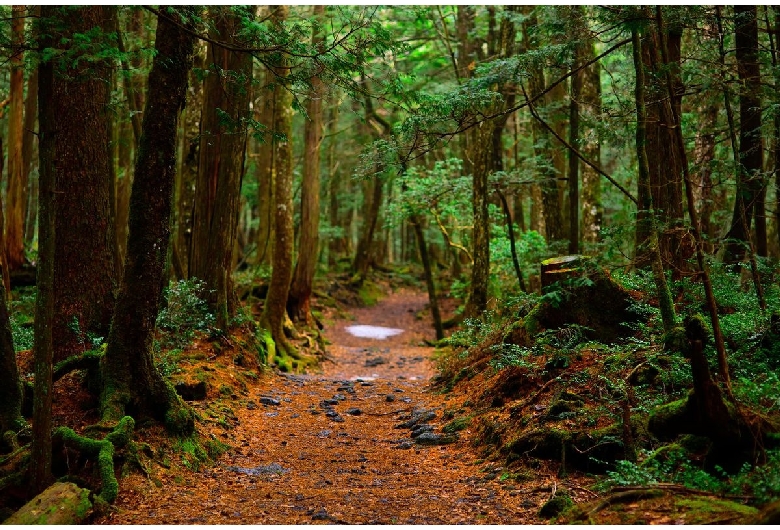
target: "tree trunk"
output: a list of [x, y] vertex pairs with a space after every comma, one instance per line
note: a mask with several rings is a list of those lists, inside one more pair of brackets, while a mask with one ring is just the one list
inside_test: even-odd
[[9, 272], [20, 268], [25, 261], [24, 248], [24, 226], [25, 220], [27, 176], [24, 172], [23, 151], [24, 69], [23, 58], [24, 28], [26, 9], [24, 5], [14, 5], [12, 9], [11, 37], [12, 53], [10, 60], [11, 71], [10, 76], [10, 96], [8, 126], [8, 171], [7, 202], [5, 212], [5, 247], [7, 264]]
[[[597, 125], [601, 120], [602, 114], [600, 75], [600, 64], [597, 62], [584, 69], [580, 111], [585, 123], [581, 135], [581, 151], [585, 157], [600, 166], [601, 156], [601, 145]], [[587, 164], [583, 164], [581, 170], [582, 186], [581, 184], [582, 240], [593, 244], [598, 241], [602, 225], [603, 209], [601, 202], [601, 178], [595, 170]], [[583, 59], [590, 60], [593, 56], [593, 45], [589, 43], [587, 54]]]
[[668, 287], [661, 257], [653, 208], [652, 196], [647, 188], [650, 184], [650, 173], [646, 148], [647, 144], [647, 131], [646, 127], [648, 118], [645, 103], [645, 83], [644, 66], [642, 58], [642, 45], [638, 30], [632, 29], [634, 67], [636, 72], [635, 93], [635, 100], [637, 120], [636, 133], [636, 145], [638, 164], [638, 185], [640, 189], [644, 188], [644, 193], [640, 194], [640, 207], [648, 213], [644, 221], [649, 227], [648, 248], [651, 254], [651, 263], [658, 296], [664, 330], [667, 334], [671, 332], [676, 322], [676, 314], [671, 294]]
[[[580, 159], [570, 150], [568, 154], [569, 228], [569, 245], [568, 250], [570, 254], [579, 254], [580, 229], [579, 214], [580, 209], [579, 174]], [[581, 96], [583, 72], [577, 70], [581, 64], [584, 48], [581, 43], [575, 46], [572, 68], [569, 119], [569, 144], [575, 148], [579, 148], [580, 128], [580, 116], [579, 101]], [[581, 13], [581, 7], [572, 7], [571, 17], [575, 24]]]
[[[273, 72], [265, 67], [265, 83], [260, 97], [261, 101], [256, 112], [256, 119], [269, 131], [264, 134], [259, 147], [256, 170], [258, 185], [258, 223], [256, 261], [257, 265], [270, 265], [272, 260], [274, 232], [274, 212], [271, 205], [276, 204], [274, 194], [275, 186], [274, 179], [275, 171], [273, 127], [276, 120], [276, 106], [279, 93], [283, 88], [276, 83]], [[268, 89], [271, 85], [274, 89]]]
[[[52, 366], [53, 354], [52, 331], [54, 305], [53, 286], [54, 281], [55, 233], [56, 132], [57, 128], [56, 121], [57, 109], [54, 103], [54, 78], [55, 66], [52, 61], [39, 64], [38, 107], [39, 111], [39, 191], [38, 252], [36, 301], [34, 325], [34, 391], [32, 440], [31, 449], [30, 492], [35, 495], [43, 491], [52, 481], [51, 467], [52, 453], [51, 433], [52, 421]], [[41, 6], [40, 45], [45, 48], [54, 46], [55, 38], [48, 25], [56, 25], [57, 7]]]
[[763, 159], [763, 150], [761, 134], [761, 84], [758, 50], [757, 6], [736, 5], [734, 9], [736, 22], [736, 53], [737, 67], [740, 85], [744, 87], [740, 95], [739, 110], [740, 117], [739, 136], [739, 159], [735, 203], [731, 226], [726, 236], [728, 240], [723, 260], [727, 263], [738, 263], [743, 259], [750, 237], [750, 230], [756, 204], [765, 185], [765, 179], [762, 173]]
[[0, 282], [0, 436], [8, 430], [19, 431], [25, 424], [21, 414], [22, 402], [22, 389], [16, 359], [6, 299], [6, 293], [2, 282]]
[[[680, 151], [674, 136], [675, 132], [671, 124], [673, 120], [672, 106], [680, 113], [682, 92], [682, 84], [679, 73], [680, 69], [681, 43], [682, 30], [678, 28], [661, 36], [657, 27], [650, 27], [643, 38], [642, 47], [644, 66], [649, 73], [646, 77], [647, 109], [647, 153], [649, 165], [649, 186], [642, 189], [642, 193], [651, 193], [653, 209], [657, 219], [653, 221], [661, 232], [657, 236], [645, 232], [651, 223], [638, 223], [636, 246], [637, 250], [636, 265], [642, 267], [651, 263], [653, 251], [645, 249], [649, 237], [658, 237], [662, 260], [671, 267], [675, 279], [692, 271], [687, 261], [693, 254], [689, 240], [681, 228], [683, 219], [682, 160], [684, 156]], [[673, 70], [674, 93], [671, 99], [662, 95], [666, 92], [658, 86], [657, 79], [667, 67]], [[659, 64], [658, 50], [661, 37], [668, 41], [669, 64]], [[640, 212], [639, 218], [648, 213]]]
[[[295, 355], [294, 349], [285, 336], [283, 328], [286, 312], [286, 306], [290, 283], [292, 279], [294, 235], [293, 224], [292, 169], [292, 94], [284, 84], [289, 73], [289, 59], [282, 55], [274, 70], [279, 77], [274, 95], [275, 118], [272, 129], [277, 137], [273, 142], [274, 176], [274, 200], [271, 210], [273, 216], [274, 234], [272, 260], [272, 272], [269, 287], [259, 325], [267, 330], [276, 350], [273, 358], [268, 358], [269, 362], [277, 362], [281, 368], [293, 368], [287, 365], [286, 356]], [[288, 14], [288, 6], [276, 6], [272, 17], [275, 23], [283, 24]]]
[[[34, 240], [37, 218], [38, 184], [38, 177], [32, 172], [33, 164], [38, 165], [35, 156], [35, 147], [37, 143], [37, 137], [35, 133], [38, 110], [38, 70], [36, 66], [29, 75], [27, 83], [27, 97], [25, 101], [23, 135], [22, 157], [23, 161], [23, 173], [28, 180], [28, 196], [27, 215], [25, 221], [25, 240], [29, 245]], [[40, 16], [40, 7], [36, 6], [34, 10], [35, 14]]]
[[194, 417], [159, 371], [153, 361], [153, 339], [170, 233], [170, 222], [176, 158], [177, 117], [185, 103], [188, 77], [192, 62], [194, 38], [186, 29], [199, 14], [196, 8], [161, 7], [157, 26], [154, 58], [148, 81], [148, 89], [130, 204], [128, 247], [123, 276], [110, 331], [103, 369], [104, 383], [101, 395], [101, 414], [103, 423], [114, 424], [129, 410], [163, 420], [170, 431], [186, 435], [194, 430]]
[[[196, 184], [188, 274], [205, 282], [208, 288], [206, 300], [216, 317], [216, 326], [226, 332], [230, 317], [235, 315], [236, 301], [232, 278], [234, 248], [240, 203], [240, 194], [246, 144], [246, 120], [249, 116], [250, 91], [252, 76], [252, 56], [247, 53], [237, 53], [211, 43], [207, 56], [209, 74], [205, 81], [203, 105], [201, 116], [200, 154], [198, 177]], [[215, 24], [211, 36], [236, 46], [244, 45], [240, 36], [242, 19], [254, 17], [253, 10], [237, 14], [234, 7], [213, 8], [212, 18]]]
[[[304, 133], [305, 140], [303, 178], [301, 189], [301, 220], [298, 258], [294, 272], [287, 303], [287, 310], [293, 321], [302, 321], [311, 327], [313, 323], [310, 305], [313, 283], [318, 256], [319, 244], [320, 194], [320, 149], [322, 138], [322, 99], [324, 95], [324, 83], [315, 75], [312, 79], [312, 90], [306, 106], [309, 119], [305, 124]], [[312, 37], [312, 45], [319, 50], [324, 44], [324, 38], [322, 34], [315, 31]], [[320, 20], [324, 12], [324, 5], [313, 6], [312, 16], [314, 21]]]
[[[114, 304], [114, 291], [116, 284], [115, 242], [110, 205], [110, 144], [109, 111], [110, 88], [106, 80], [109, 76], [109, 64], [83, 61], [74, 69], [71, 62], [54, 66], [65, 70], [54, 77], [53, 104], [56, 110], [54, 136], [56, 159], [55, 193], [56, 227], [53, 295], [54, 313], [52, 331], [55, 363], [93, 347], [92, 337], [107, 337]], [[92, 7], [61, 9], [58, 16], [66, 28], [61, 37], [66, 39], [105, 26], [108, 8]]]

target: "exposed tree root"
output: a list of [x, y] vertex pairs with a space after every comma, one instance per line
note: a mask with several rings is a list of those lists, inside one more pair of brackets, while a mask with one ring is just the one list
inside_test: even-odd
[[61, 439], [64, 444], [88, 456], [96, 457], [102, 484], [102, 488], [99, 497], [107, 503], [113, 503], [118, 493], [118, 483], [115, 475], [113, 459], [114, 451], [127, 445], [130, 441], [135, 424], [133, 417], [125, 416], [119, 422], [113, 430], [100, 440], [79, 435], [69, 428], [60, 426], [53, 434], [54, 439]]

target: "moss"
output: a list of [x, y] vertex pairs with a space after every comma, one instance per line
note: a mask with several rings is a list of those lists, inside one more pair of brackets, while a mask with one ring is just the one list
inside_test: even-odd
[[564, 489], [559, 489], [554, 496], [541, 507], [538, 512], [539, 517], [549, 519], [558, 516], [574, 504], [568, 492]]
[[461, 431], [467, 427], [471, 421], [471, 417], [469, 416], [457, 418], [453, 420], [443, 427], [442, 431], [449, 434]]
[[62, 439], [65, 444], [88, 456], [97, 457], [98, 469], [101, 479], [102, 486], [100, 497], [108, 504], [113, 503], [118, 494], [118, 484], [115, 474], [113, 461], [115, 442], [119, 448], [128, 444], [134, 428], [134, 420], [128, 416], [124, 416], [111, 433], [101, 440], [78, 435], [75, 431], [66, 427], [61, 427], [56, 430], [54, 436]]
[[175, 400], [166, 412], [164, 423], [168, 431], [173, 434], [180, 435], [188, 435], [195, 431], [195, 417], [193, 411], [186, 406], [176, 394]]
[[684, 327], [680, 326], [676, 326], [662, 337], [663, 343], [666, 351], [683, 353], [682, 354], [688, 358], [690, 346], [688, 338]]
[[665, 440], [674, 439], [682, 432], [690, 432], [691, 428], [696, 424], [696, 416], [695, 411], [691, 410], [689, 397], [687, 397], [663, 405], [653, 410], [650, 414], [648, 422], [648, 429], [652, 434], [660, 439]]
[[384, 294], [381, 290], [378, 285], [370, 281], [363, 281], [359, 288], [357, 293], [362, 305], [366, 307], [374, 306]]
[[707, 524], [718, 523], [724, 520], [739, 520], [743, 521], [758, 514], [759, 510], [753, 507], [743, 505], [736, 502], [710, 497], [696, 497], [692, 498], [683, 498], [676, 500], [675, 504], [676, 512], [685, 514], [685, 524]]

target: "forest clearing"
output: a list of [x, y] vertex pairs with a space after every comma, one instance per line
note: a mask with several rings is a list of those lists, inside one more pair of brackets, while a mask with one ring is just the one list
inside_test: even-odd
[[780, 10], [772, 6], [13, 6], [2, 6], [0, 92], [0, 520], [8, 524], [576, 524], [775, 524], [780, 519], [780, 65]]

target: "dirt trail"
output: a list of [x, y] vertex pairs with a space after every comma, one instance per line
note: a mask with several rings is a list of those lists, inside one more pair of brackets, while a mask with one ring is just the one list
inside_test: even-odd
[[[460, 398], [429, 392], [428, 380], [435, 372], [431, 348], [419, 346], [424, 339], [434, 338], [428, 320], [414, 317], [426, 304], [424, 295], [401, 290], [371, 308], [353, 310], [354, 321], [336, 320], [325, 328], [330, 359], [321, 375], [267, 377], [259, 380], [246, 399], [232, 407], [238, 420], [225, 441], [235, 447], [222, 456], [214, 467], [183, 477], [161, 477], [158, 488], [142, 476], [127, 478], [117, 503], [117, 512], [99, 522], [147, 524], [300, 524], [305, 523], [444, 524], [467, 523], [514, 524], [540, 522], [534, 515], [550, 491], [501, 479], [503, 470], [482, 460], [471, 444], [469, 430], [461, 431], [455, 443], [438, 444], [449, 439], [442, 432], [444, 410], [459, 407]], [[344, 328], [360, 324], [386, 326], [405, 330], [394, 337], [382, 340], [353, 337]], [[416, 422], [434, 431], [420, 436], [432, 446], [413, 441], [410, 428], [397, 426]]]

